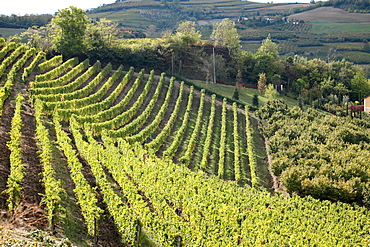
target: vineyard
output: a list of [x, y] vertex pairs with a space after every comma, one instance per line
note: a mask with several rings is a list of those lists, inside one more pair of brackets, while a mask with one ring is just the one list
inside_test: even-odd
[[36, 213], [23, 217], [23, 223], [46, 230], [55, 235], [69, 238], [76, 246], [90, 246], [94, 244], [102, 246], [301, 246], [370, 245], [370, 215], [367, 209], [353, 205], [318, 200], [307, 197], [273, 195], [267, 190], [269, 178], [262, 171], [266, 170], [266, 158], [256, 155], [262, 138], [256, 125], [256, 119], [248, 106], [237, 105], [197, 90], [156, 71], [147, 74], [139, 68], [131, 68], [127, 71], [120, 67], [74, 58], [67, 60], [58, 55], [46, 60], [45, 54], [23, 45], [0, 40], [0, 107], [1, 111], [0, 140], [0, 170], [2, 174], [0, 182], [0, 206], [9, 220], [25, 214], [26, 208], [34, 208]]

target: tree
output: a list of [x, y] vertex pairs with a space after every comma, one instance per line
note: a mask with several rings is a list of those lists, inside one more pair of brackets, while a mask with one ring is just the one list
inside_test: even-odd
[[265, 97], [268, 99], [277, 99], [278, 94], [273, 85], [272, 84], [268, 84], [267, 88], [265, 92]]
[[266, 89], [267, 79], [266, 74], [264, 73], [260, 73], [259, 75], [258, 86], [258, 90], [260, 93], [264, 93]]
[[271, 41], [271, 38], [270, 33], [267, 38], [262, 41], [262, 45], [259, 48], [257, 53], [262, 53], [267, 54], [273, 56], [276, 60], [279, 54], [278, 51], [278, 47], [275, 43]]
[[100, 59], [103, 57], [107, 59], [112, 55], [110, 49], [112, 46], [113, 41], [117, 38], [116, 25], [110, 21], [103, 18], [98, 20], [90, 22], [87, 26], [84, 39], [85, 45], [85, 51], [89, 58]]
[[215, 40], [216, 45], [226, 46], [229, 50], [229, 51], [234, 50], [232, 51], [239, 50], [240, 48], [240, 37], [235, 27], [235, 22], [231, 21], [231, 20], [227, 18], [222, 21], [222, 22], [214, 24], [213, 31], [210, 37], [213, 40]]
[[190, 46], [199, 43], [201, 36], [200, 32], [196, 30], [197, 25], [196, 22], [192, 21], [185, 21], [187, 22], [180, 23], [177, 29], [176, 28], [177, 33], [174, 37], [175, 41], [179, 42], [180, 44]]
[[71, 6], [71, 7], [60, 10], [57, 14], [52, 20], [52, 23], [54, 27], [54, 36], [52, 42], [55, 50], [68, 57], [77, 54], [83, 53], [85, 49], [85, 45], [84, 40], [85, 33], [88, 23], [87, 15], [82, 9], [75, 7]]
[[259, 99], [257, 94], [254, 94], [253, 97], [252, 101], [252, 105], [256, 107], [257, 109], [259, 106]]
[[354, 99], [359, 99], [360, 97], [364, 97], [369, 95], [370, 93], [370, 84], [368, 78], [367, 80], [365, 74], [361, 69], [359, 72], [358, 70], [351, 81], [351, 85], [352, 93], [354, 93], [357, 95], [354, 95]]

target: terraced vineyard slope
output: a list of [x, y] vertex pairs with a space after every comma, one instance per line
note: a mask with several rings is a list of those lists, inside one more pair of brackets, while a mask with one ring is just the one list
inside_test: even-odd
[[68, 237], [74, 244], [85, 245], [95, 244], [121, 246], [235, 246], [278, 245], [311, 246], [315, 244], [333, 245], [370, 245], [370, 214], [365, 208], [339, 203], [321, 202], [311, 198], [272, 196], [262, 185], [266, 180], [260, 171], [266, 168], [262, 157], [256, 157], [257, 129], [247, 107], [239, 107], [198, 91], [162, 74], [158, 75], [153, 71], [146, 75], [143, 70], [132, 68], [128, 71], [114, 70], [110, 64], [102, 66], [99, 61], [94, 63], [72, 59], [65, 61], [59, 56], [47, 60], [27, 47], [1, 42], [1, 50], [4, 54], [0, 60], [5, 72], [1, 79], [2, 104], [1, 133], [1, 169], [3, 176], [0, 182], [2, 208], [15, 218], [26, 210], [24, 204], [38, 209], [39, 215], [27, 219], [39, 219], [36, 226], [45, 230], [48, 226], [52, 234]]

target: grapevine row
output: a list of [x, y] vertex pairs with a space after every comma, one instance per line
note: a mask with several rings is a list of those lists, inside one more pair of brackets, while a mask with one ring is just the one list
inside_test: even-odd
[[110, 73], [112, 69], [112, 65], [109, 63], [108, 65], [104, 67], [96, 77], [89, 83], [84, 87], [81, 89], [77, 90], [73, 92], [62, 94], [38, 95], [37, 98], [44, 102], [45, 102], [66, 101], [81, 98], [87, 97], [98, 84]]
[[59, 65], [63, 62], [63, 58], [62, 55], [58, 55], [38, 65], [39, 71], [41, 73], [45, 72], [48, 69], [54, 66], [58, 66]]
[[241, 173], [240, 154], [239, 142], [238, 125], [238, 119], [237, 104], [235, 101], [233, 104], [233, 127], [234, 147], [234, 165], [235, 179], [236, 181], [240, 181], [242, 176]]
[[40, 145], [40, 150], [39, 155], [42, 166], [43, 166], [42, 179], [45, 189], [45, 193], [43, 196], [41, 203], [46, 206], [48, 220], [51, 227], [53, 230], [57, 220], [59, 212], [62, 211], [61, 201], [62, 202], [61, 196], [64, 191], [61, 186], [60, 180], [55, 180], [55, 172], [52, 165], [52, 143], [50, 137], [49, 130], [43, 125], [42, 105], [40, 101], [37, 101], [35, 105], [36, 134], [36, 137]]
[[[140, 127], [141, 123], [140, 121], [146, 118], [140, 117], [131, 122], [127, 125], [120, 129], [115, 132], [114, 130], [130, 121], [134, 116], [140, 109], [148, 93], [153, 81], [154, 77], [154, 71], [152, 71], [146, 84], [142, 92], [130, 109], [129, 109], [121, 114], [117, 115], [112, 119], [101, 123], [96, 123], [92, 125], [94, 133], [100, 133], [104, 129], [110, 130], [111, 134], [117, 137], [122, 137], [120, 133], [132, 133], [127, 131]], [[162, 86], [163, 82], [161, 79], [157, 86], [157, 89], [154, 95], [147, 108], [148, 110], [153, 105], [153, 101], [155, 101], [158, 97], [160, 89]], [[144, 114], [143, 112], [141, 116]]]
[[[81, 93], [85, 94], [86, 90], [80, 91], [83, 89], [72, 92], [69, 96], [73, 96], [77, 97], [76, 99], [66, 100], [53, 102], [49, 102], [45, 103], [46, 109], [49, 111], [59, 108], [60, 116], [65, 116], [66, 112], [70, 115], [74, 113], [77, 114], [81, 114], [87, 110], [83, 109], [80, 109], [85, 107], [92, 106], [91, 103], [96, 102], [102, 99], [102, 98], [111, 87], [117, 79], [121, 76], [122, 72], [121, 66], [104, 85], [97, 92], [86, 97], [80, 98]], [[125, 85], [122, 82], [117, 88], [108, 98], [97, 104], [108, 105], [105, 103], [107, 101], [111, 102], [110, 98], [116, 96], [117, 92], [119, 93]], [[93, 85], [98, 83], [105, 78], [101, 75], [107, 73], [104, 69], [99, 76], [94, 77], [93, 81], [88, 83]], [[92, 88], [88, 87], [90, 90]]]
[[179, 112], [183, 96], [184, 86], [184, 82], [182, 82], [180, 86], [179, 94], [177, 99], [175, 105], [174, 109], [167, 123], [160, 133], [150, 142], [145, 144], [146, 147], [152, 150], [153, 153], [157, 152], [160, 147], [163, 143], [165, 139], [169, 136], [172, 128], [175, 123], [176, 120]]
[[71, 139], [68, 137], [67, 133], [63, 131], [57, 115], [54, 115], [53, 120], [57, 138], [57, 142], [61, 151], [63, 152], [67, 159], [67, 163], [70, 170], [70, 174], [73, 181], [75, 185], [74, 191], [88, 230], [88, 233], [92, 236], [94, 233], [96, 220], [100, 219], [103, 212], [103, 210], [97, 205], [98, 201], [95, 195], [95, 190], [89, 184], [85, 178], [82, 172], [83, 168], [77, 156], [76, 152], [73, 148], [71, 143]]
[[249, 163], [251, 178], [251, 182], [253, 187], [257, 187], [258, 185], [258, 178], [256, 170], [256, 160], [255, 147], [253, 139], [253, 133], [254, 131], [251, 125], [249, 117], [249, 108], [246, 104], [245, 108], [246, 122], [246, 126], [247, 146], [247, 151], [248, 155]]
[[223, 101], [221, 117], [221, 133], [220, 142], [219, 153], [218, 172], [218, 177], [222, 179], [225, 177], [225, 164], [226, 146], [226, 142], [227, 126], [226, 122], [227, 118], [227, 111], [226, 104], [227, 106], [227, 101], [224, 97]]
[[0, 54], [0, 60], [2, 60], [6, 55], [9, 51], [16, 49], [19, 45], [18, 43], [14, 42], [10, 42], [8, 43], [1, 49]]
[[202, 159], [200, 164], [200, 168], [204, 171], [207, 167], [208, 163], [208, 158], [211, 146], [211, 140], [213, 132], [214, 120], [215, 116], [216, 104], [216, 95], [213, 94], [212, 96], [211, 111], [208, 125], [207, 126], [207, 130], [205, 142], [202, 155]]
[[192, 107], [194, 92], [194, 88], [192, 87], [191, 86], [189, 95], [186, 109], [185, 114], [184, 114], [182, 123], [179, 129], [174, 137], [173, 141], [169, 147], [163, 152], [164, 156], [173, 157], [177, 150], [184, 136], [185, 131], [188, 124], [189, 119]]
[[[65, 86], [64, 88], [64, 84], [69, 90], [71, 86], [67, 86], [72, 83], [66, 84], [70, 81], [77, 75], [89, 67], [89, 61], [87, 58], [85, 61], [76, 66], [71, 70], [64, 75], [53, 80], [40, 82], [31, 82], [30, 85], [30, 92], [34, 95], [40, 95], [38, 94], [45, 95], [52, 94], [65, 93], [67, 92]], [[34, 84], [40, 84], [41, 82], [43, 87], [38, 87]], [[98, 66], [98, 62], [94, 64], [100, 68], [100, 62]], [[72, 88], [71, 91], [73, 90]]]
[[[133, 165], [146, 164], [145, 157], [141, 156], [140, 158], [136, 157], [132, 152], [127, 155], [122, 156], [113, 144], [105, 142], [106, 147], [102, 161], [117, 182], [121, 187], [130, 204], [134, 210], [145, 230], [149, 231], [150, 235], [154, 235], [154, 239], [166, 246], [170, 246], [176, 239], [179, 235], [186, 237], [192, 234], [195, 235], [197, 231], [190, 228], [190, 224], [176, 213], [176, 208], [171, 207], [166, 201], [162, 195], [157, 193], [153, 193], [149, 190], [136, 183], [139, 182], [132, 174], [133, 171], [127, 166], [130, 162], [131, 157], [133, 160]], [[138, 195], [138, 191], [142, 191], [150, 200], [151, 207]], [[102, 138], [106, 140], [108, 138]], [[126, 151], [124, 148], [122, 151]]]
[[22, 53], [26, 52], [27, 48], [26, 46], [22, 45], [21, 45], [11, 53], [11, 55], [5, 58], [0, 65], [0, 77], [2, 77], [5, 72], [5, 71], [7, 68], [9, 66], [15, 61], [17, 57], [19, 57]]
[[10, 70], [7, 75], [7, 78], [3, 87], [0, 88], [0, 117], [2, 114], [2, 109], [5, 101], [9, 96], [13, 87], [14, 82], [18, 71], [22, 68], [28, 59], [35, 54], [36, 50], [33, 48], [28, 50], [27, 50], [25, 54], [14, 64]]
[[[79, 63], [79, 59], [76, 57], [68, 60], [59, 66], [58, 66], [51, 70], [43, 74], [36, 75], [36, 82], [38, 82], [49, 81], [58, 77], [69, 69], [74, 67], [75, 66]], [[34, 86], [35, 88], [48, 86], [50, 85], [45, 85], [45, 86], [41, 83], [35, 83]]]
[[[102, 107], [95, 107], [100, 110], [94, 111], [89, 112], [89, 110], [85, 111], [89, 114], [81, 114], [75, 117], [80, 125], [85, 123], [102, 122], [113, 118], [117, 115], [120, 114], [129, 102], [140, 84], [144, 75], [144, 70], [141, 70], [138, 76], [130, 89], [123, 99], [117, 104], [105, 110]], [[126, 84], [130, 80], [133, 75], [134, 69], [132, 66], [127, 74], [126, 74], [121, 83]], [[95, 108], [93, 105], [91, 107]]]
[[22, 76], [22, 80], [25, 81], [26, 79], [32, 72], [40, 61], [46, 57], [46, 53], [42, 51], [40, 51], [36, 56], [32, 62], [31, 61], [30, 65], [25, 68], [24, 69]]
[[18, 94], [16, 98], [16, 103], [14, 115], [11, 122], [10, 140], [7, 144], [10, 151], [10, 174], [7, 180], [7, 187], [5, 193], [8, 195], [7, 204], [9, 211], [13, 212], [17, 206], [20, 201], [21, 183], [26, 173], [23, 171], [24, 165], [22, 162], [21, 139], [22, 134], [21, 130], [23, 125], [21, 114], [21, 109], [24, 98], [22, 94]]
[[[149, 103], [146, 107], [144, 111], [135, 119], [120, 129], [116, 130], [110, 130], [110, 135], [116, 137], [125, 137], [131, 134], [136, 131], [145, 124], [145, 123], [148, 119], [157, 101], [162, 88], [163, 84], [165, 78], [163, 73], [157, 85], [157, 87], [152, 98]], [[148, 91], [144, 89], [143, 93], [142, 93], [134, 104], [132, 108], [127, 111], [132, 113], [128, 115], [132, 118], [134, 116], [141, 106]], [[144, 92], [145, 96], [142, 96]]]
[[[101, 190], [103, 196], [103, 200], [110, 214], [113, 218], [115, 224], [123, 240], [134, 245], [136, 239], [137, 229], [136, 217], [131, 207], [129, 207], [123, 199], [115, 193], [102, 166], [101, 161], [105, 159], [102, 154], [104, 152], [103, 147], [95, 142], [91, 135], [87, 138], [90, 140], [90, 144], [84, 141], [81, 133], [79, 132], [78, 125], [74, 117], [70, 122], [73, 135], [77, 147], [83, 158], [87, 161], [91, 168], [91, 170]], [[91, 131], [86, 131], [86, 133], [91, 133]]]
[[[153, 120], [148, 124], [145, 128], [135, 135], [127, 137], [126, 140], [130, 143], [138, 142], [141, 143], [145, 141], [151, 135], [152, 135], [162, 121], [165, 114], [168, 109], [168, 106], [170, 102], [171, 96], [173, 89], [175, 77], [172, 77], [169, 85], [165, 99], [160, 109]], [[147, 114], [147, 120], [149, 115], [150, 114]]]
[[203, 89], [202, 92], [202, 96], [201, 94], [200, 104], [197, 115], [196, 123], [191, 136], [188, 145], [187, 143], [187, 148], [184, 155], [179, 159], [181, 161], [187, 165], [190, 163], [190, 160], [193, 154], [199, 134], [199, 132], [201, 125], [203, 114], [204, 105], [205, 97], [205, 93]]

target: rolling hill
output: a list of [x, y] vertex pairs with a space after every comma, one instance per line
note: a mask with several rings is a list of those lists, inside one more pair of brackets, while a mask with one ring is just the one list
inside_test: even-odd
[[[102, 66], [99, 61], [91, 65], [89, 60], [80, 61], [75, 58], [64, 60], [60, 55], [45, 60], [45, 55], [25, 46], [1, 40], [1, 83], [0, 94], [1, 118], [0, 141], [2, 178], [0, 184], [4, 226], [0, 230], [5, 237], [12, 233], [8, 230], [17, 225], [49, 230], [50, 234], [67, 238], [76, 246], [88, 246], [93, 244], [123, 246], [220, 246], [291, 245], [310, 246], [314, 244], [335, 245], [369, 245], [370, 215], [367, 209], [353, 205], [316, 200], [310, 197], [301, 198], [295, 195], [288, 197], [270, 192], [264, 187], [270, 187], [265, 160], [263, 140], [256, 125], [256, 119], [249, 109], [194, 89], [159, 72], [147, 74], [142, 70], [133, 68], [124, 72], [121, 67], [113, 71], [111, 64]], [[23, 239], [5, 238], [1, 243], [24, 243]], [[34, 237], [40, 241], [39, 232]]]

